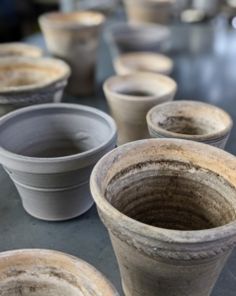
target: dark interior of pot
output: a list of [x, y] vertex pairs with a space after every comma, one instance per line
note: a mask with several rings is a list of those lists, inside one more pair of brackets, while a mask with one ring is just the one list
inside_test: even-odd
[[225, 225], [236, 219], [236, 190], [231, 186], [221, 177], [212, 172], [193, 166], [179, 162], [164, 161], [158, 163], [138, 164], [135, 166], [127, 168], [115, 175], [107, 186], [106, 197], [113, 206], [118, 210], [129, 217], [143, 223], [153, 226], [168, 229], [185, 231], [209, 229]]

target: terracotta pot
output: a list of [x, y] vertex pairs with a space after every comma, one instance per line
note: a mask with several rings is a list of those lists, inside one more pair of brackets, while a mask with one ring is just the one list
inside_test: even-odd
[[119, 264], [125, 296], [139, 296], [143, 295], [154, 296], [165, 296], [169, 295], [182, 296], [209, 296], [218, 277], [227, 259], [236, 243], [236, 158], [220, 149], [200, 143], [190, 141], [174, 139], [150, 139], [127, 144], [114, 150], [99, 161], [94, 170], [91, 177], [91, 190], [99, 211], [100, 217], [108, 229], [115, 253]]
[[130, 75], [120, 76], [115, 76], [108, 79], [104, 84], [104, 90], [112, 115], [116, 122], [118, 127], [118, 144], [122, 144], [128, 142], [140, 139], [148, 138], [149, 136], [146, 120], [146, 114], [155, 105], [172, 100], [177, 90], [177, 85], [171, 78], [158, 74], [138, 72]]
[[155, 23], [166, 24], [170, 21], [174, 6], [176, 0], [123, 0], [124, 2], [129, 22], [134, 23]]
[[160, 54], [148, 52], [137, 52], [133, 53], [130, 53], [124, 54], [116, 58], [113, 62], [115, 70], [118, 75], [124, 75], [131, 74], [135, 72], [148, 72], [159, 73], [165, 75], [170, 75], [173, 69], [173, 61], [169, 58], [166, 56]]
[[70, 69], [64, 62], [56, 59], [46, 58], [13, 57], [0, 58], [0, 116], [15, 109], [29, 105], [51, 102], [57, 102], [61, 101], [64, 89], [67, 83], [68, 78], [70, 74]]
[[43, 52], [41, 48], [31, 45], [24, 43], [17, 42], [14, 42], [10, 43], [6, 43], [0, 44], [0, 57], [15, 56], [20, 56], [36, 58], [41, 57], [43, 54]]
[[60, 12], [46, 14], [40, 17], [39, 20], [42, 31], [46, 40], [47, 46], [49, 50], [52, 54], [65, 60], [70, 65], [72, 72], [69, 82], [68, 88], [68, 92], [74, 95], [89, 95], [93, 93], [95, 89], [95, 69], [100, 33], [102, 25], [105, 19], [102, 14], [94, 12], [85, 12], [60, 13]]
[[233, 122], [229, 114], [217, 107], [205, 103], [193, 101], [177, 101], [168, 103], [156, 106], [149, 111], [147, 115], [147, 123], [151, 137], [156, 138], [175, 138], [191, 140], [206, 143], [223, 149], [225, 146], [229, 137], [233, 124]]
[[104, 113], [94, 108], [79, 105], [59, 103], [61, 104], [47, 104], [29, 107], [15, 111], [5, 116], [0, 119], [0, 161], [14, 183], [21, 197], [23, 205], [26, 211], [33, 216], [40, 219], [55, 221], [70, 219], [80, 215], [87, 211], [93, 204], [89, 189], [89, 179], [92, 168], [103, 155], [115, 147], [116, 141], [116, 127], [112, 118]]
[[50, 250], [34, 249], [27, 249], [23, 250], [17, 250], [0, 253], [0, 288], [2, 296], [15, 296], [26, 295], [28, 296], [39, 295], [81, 296], [100, 296], [104, 295], [109, 296], [117, 296], [119, 295], [113, 286], [101, 273], [88, 263], [80, 259], [64, 253]]

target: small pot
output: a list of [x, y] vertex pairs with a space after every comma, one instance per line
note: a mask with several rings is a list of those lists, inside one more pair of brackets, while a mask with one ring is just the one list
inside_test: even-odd
[[68, 92], [73, 95], [89, 95], [95, 92], [95, 69], [97, 54], [97, 50], [99, 42], [101, 27], [105, 20], [105, 18], [101, 13], [84, 11], [84, 12], [61, 13], [59, 12], [45, 14], [39, 18], [40, 25], [45, 38], [49, 51], [54, 55], [64, 60], [70, 65], [72, 72], [69, 82], [68, 88]]
[[0, 57], [19, 56], [35, 58], [38, 58], [43, 56], [43, 52], [41, 48], [31, 45], [24, 43], [17, 42], [13, 42], [11, 43], [6, 43], [0, 44]]
[[146, 120], [146, 114], [152, 107], [158, 104], [169, 101], [173, 99], [177, 89], [176, 83], [169, 77], [158, 74], [138, 72], [130, 75], [120, 76], [115, 76], [108, 79], [104, 84], [104, 90], [112, 115], [116, 122], [118, 127], [118, 144], [124, 144], [124, 143], [140, 139], [148, 138], [149, 136]]
[[70, 74], [70, 69], [64, 62], [56, 59], [46, 58], [13, 57], [0, 58], [0, 116], [15, 109], [29, 105], [52, 102], [60, 102], [63, 95], [63, 92]]
[[130, 53], [124, 54], [116, 58], [113, 63], [117, 74], [120, 75], [124, 75], [131, 74], [135, 72], [148, 72], [159, 73], [165, 75], [170, 75], [173, 69], [173, 62], [171, 59], [166, 56], [160, 54], [147, 52], [139, 52], [134, 53]]
[[2, 296], [13, 296], [26, 295], [30, 296], [37, 295], [49, 295], [72, 296], [86, 295], [87, 296], [100, 296], [104, 295], [109, 296], [117, 296], [119, 295], [113, 286], [101, 273], [88, 263], [80, 259], [58, 251], [37, 249], [24, 249], [4, 252], [0, 253], [0, 288]]
[[147, 123], [151, 137], [156, 138], [176, 138], [189, 140], [206, 143], [223, 149], [225, 146], [230, 135], [231, 130], [233, 126], [233, 122], [229, 114], [217, 107], [205, 103], [193, 101], [174, 101], [176, 102], [166, 103], [155, 107], [150, 110], [147, 115]]
[[112, 118], [104, 113], [94, 108], [79, 105], [59, 103], [61, 104], [47, 104], [29, 107], [15, 111], [5, 116], [0, 119], [0, 161], [14, 183], [22, 199], [23, 206], [28, 213], [37, 218], [52, 221], [57, 221], [70, 219], [78, 216], [84, 213], [92, 206], [93, 202], [91, 198], [88, 184], [91, 171], [96, 162], [107, 152], [114, 148], [116, 143], [116, 127]]
[[108, 230], [119, 265], [123, 288], [126, 296], [138, 296], [142, 295], [155, 296], [165, 296], [169, 295], [182, 296], [209, 296], [220, 273], [236, 243], [236, 158], [220, 149], [197, 142], [174, 139], [150, 139], [131, 143], [119, 147], [101, 159], [94, 169], [91, 178], [91, 191], [97, 205], [100, 216]]

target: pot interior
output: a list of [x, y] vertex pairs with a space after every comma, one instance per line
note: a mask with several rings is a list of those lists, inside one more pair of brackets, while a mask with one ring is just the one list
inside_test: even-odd
[[125, 215], [140, 222], [153, 226], [168, 229], [186, 231], [210, 229], [228, 224], [236, 219], [236, 209], [235, 205], [236, 195], [236, 190], [221, 177], [214, 173], [193, 165], [182, 162], [163, 160], [164, 161], [154, 162], [140, 163], [131, 167], [124, 168], [112, 178], [107, 187], [105, 194], [108, 201], [118, 210]]

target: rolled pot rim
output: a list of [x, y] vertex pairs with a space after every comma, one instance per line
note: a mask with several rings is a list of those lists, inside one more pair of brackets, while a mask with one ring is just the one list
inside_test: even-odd
[[[43, 49], [39, 47], [38, 46], [23, 42], [8, 42], [0, 44], [0, 55], [1, 57], [1, 53], [10, 51], [15, 52], [15, 49], [19, 48], [19, 50], [16, 50], [16, 52], [20, 51], [22, 50], [23, 52], [32, 51], [36, 53], [36, 55], [23, 55], [32, 58], [42, 57], [43, 55]], [[5, 57], [4, 58], [8, 55], [7, 54], [3, 56]], [[19, 56], [21, 56], [20, 54]], [[11, 56], [12, 58], [12, 55]]]
[[[224, 138], [226, 134], [228, 134], [231, 130], [233, 126], [233, 121], [230, 115], [226, 111], [219, 107], [206, 103], [198, 101], [188, 100], [190, 101], [184, 100], [179, 100], [181, 101], [176, 101], [168, 102], [155, 106], [148, 112], [146, 117], [147, 123], [150, 128], [156, 132], [158, 132], [162, 135], [166, 137], [177, 138], [189, 140], [192, 140], [208, 142], [213, 140], [215, 139]], [[199, 135], [191, 135], [173, 132], [160, 127], [160, 126], [155, 124], [152, 120], [152, 116], [159, 111], [161, 111], [163, 107], [167, 106], [170, 105], [175, 106], [179, 108], [183, 105], [189, 106], [192, 105], [193, 110], [199, 107], [204, 107], [210, 110], [214, 110], [221, 113], [224, 117], [227, 122], [227, 124], [225, 128], [221, 130], [210, 133]]]
[[64, 72], [61, 76], [61, 74], [56, 77], [48, 79], [47, 80], [43, 82], [26, 85], [5, 87], [0, 87], [0, 95], [9, 94], [23, 93], [27, 92], [40, 90], [50, 86], [60, 81], [62, 81], [69, 78], [71, 71], [70, 67], [63, 61], [59, 59], [54, 58], [42, 57], [35, 58], [14, 56], [15, 57], [0, 57], [0, 70], [2, 65], [4, 66], [17, 64], [20, 65], [25, 65], [23, 64], [42, 67], [43, 66], [50, 68], [49, 67], [61, 68]]
[[96, 287], [102, 286], [102, 288], [106, 290], [107, 295], [119, 296], [119, 295], [112, 283], [96, 268], [94, 266], [80, 258], [67, 253], [51, 249], [25, 248], [27, 249], [18, 249], [0, 252], [0, 265], [2, 260], [8, 260], [9, 257], [18, 257], [22, 256], [33, 257], [37, 258], [38, 257], [46, 257], [48, 258], [52, 256], [61, 259], [65, 259], [69, 263], [75, 267], [78, 271], [83, 271], [83, 276], [94, 282]]
[[200, 152], [205, 155], [210, 154], [208, 155], [214, 154], [219, 159], [224, 158], [224, 161], [227, 162], [227, 168], [231, 170], [234, 176], [230, 176], [236, 189], [236, 158], [223, 150], [203, 143], [180, 139], [147, 139], [128, 143], [111, 151], [101, 158], [95, 166], [90, 177], [90, 187], [92, 195], [99, 210], [111, 219], [117, 227], [126, 229], [126, 231], [134, 233], [141, 236], [163, 241], [167, 243], [186, 244], [193, 244], [207, 242], [214, 242], [226, 237], [232, 237], [236, 232], [236, 221], [231, 222], [222, 226], [208, 229], [187, 231], [175, 230], [157, 227], [145, 224], [129, 217], [121, 212], [111, 205], [105, 197], [102, 189], [97, 182], [102, 170], [109, 164], [109, 170], [113, 162], [115, 162], [120, 153], [130, 151], [137, 146], [160, 145], [164, 144], [171, 145], [175, 144], [185, 148], [194, 151], [195, 148], [200, 156]]

